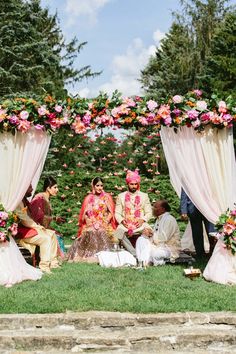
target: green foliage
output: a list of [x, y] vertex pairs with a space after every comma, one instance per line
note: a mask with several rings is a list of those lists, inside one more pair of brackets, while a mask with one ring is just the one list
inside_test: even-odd
[[193, 87], [194, 87], [195, 77], [195, 62], [194, 47], [192, 39], [189, 34], [186, 26], [174, 22], [171, 27], [165, 38], [162, 40], [160, 48], [157, 49], [155, 57], [151, 57], [145, 69], [141, 73], [141, 83], [146, 92], [149, 97], [153, 97], [157, 99], [178, 93], [179, 94], [183, 94]]
[[[236, 311], [236, 304], [234, 300], [236, 293], [236, 287], [206, 282], [202, 277], [192, 281], [183, 276], [183, 266], [169, 265], [161, 267], [151, 267], [141, 272], [134, 269], [105, 269], [97, 265], [87, 264], [65, 264], [60, 269], [53, 271], [53, 275], [45, 275], [39, 282], [24, 282], [9, 289], [0, 286], [1, 306], [0, 313], [57, 313], [69, 311], [87, 311], [91, 310], [102, 311], [114, 311], [138, 313], [160, 313], [197, 311], [201, 312], [212, 311]], [[203, 270], [206, 262], [195, 264]]]
[[[217, 57], [220, 38], [215, 41], [213, 39], [226, 16], [231, 11], [231, 7], [227, 7], [228, 0], [209, 0], [205, 1], [193, 0], [180, 0], [182, 7], [181, 12], [174, 14], [174, 20], [169, 32], [161, 42], [160, 46], [157, 50], [155, 57], [150, 58], [149, 62], [146, 67], [141, 73], [141, 82], [147, 94], [157, 98], [177, 93], [181, 94], [196, 87], [200, 87], [209, 93], [219, 89], [214, 83], [221, 81], [221, 88], [225, 86], [229, 85], [229, 71], [233, 74], [235, 69], [234, 60], [227, 60], [227, 57], [235, 58], [234, 46], [231, 54], [229, 54], [231, 41], [233, 40], [232, 35], [235, 25], [235, 20], [227, 21], [228, 28], [224, 35], [228, 37], [225, 44], [227, 52], [221, 51], [221, 66], [227, 63], [230, 68], [225, 78], [223, 71], [219, 71], [219, 64], [214, 66], [213, 63], [217, 62]], [[208, 76], [210, 68], [206, 73], [206, 66], [207, 62], [211, 64], [210, 81]], [[215, 75], [217, 79], [212, 79]]]
[[208, 78], [210, 86], [213, 90], [219, 93], [219, 95], [232, 95], [234, 98], [236, 94], [236, 11], [228, 13], [220, 25], [217, 29], [214, 36], [212, 40], [212, 50], [211, 54], [208, 58], [206, 67], [206, 71]]
[[8, 1], [1, 1], [0, 18], [0, 96], [8, 97], [11, 95], [27, 94], [33, 97], [37, 94], [43, 94], [46, 92], [62, 97], [66, 95], [65, 84], [77, 81], [97, 75], [99, 73], [92, 73], [90, 66], [79, 69], [73, 69], [74, 61], [80, 51], [85, 46], [86, 42], [79, 44], [76, 38], [68, 43], [66, 43], [58, 23], [57, 15], [50, 15], [48, 9], [43, 9], [40, 4], [40, 0], [32, 0], [28, 1], [18, 0], [10, 0]]

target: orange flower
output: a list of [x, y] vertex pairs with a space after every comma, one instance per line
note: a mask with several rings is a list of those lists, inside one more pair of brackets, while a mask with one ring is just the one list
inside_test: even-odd
[[124, 122], [127, 123], [131, 123], [133, 120], [134, 119], [128, 117], [124, 119]]
[[54, 102], [55, 100], [52, 96], [48, 95], [44, 98], [45, 103], [46, 102]]
[[230, 224], [234, 225], [235, 223], [235, 221], [231, 218], [229, 218], [229, 220], [228, 218], [226, 222], [229, 224]]
[[181, 119], [178, 117], [177, 116], [174, 120], [176, 124], [180, 124], [181, 123]]
[[191, 107], [195, 107], [196, 106], [195, 103], [191, 102], [192, 101], [187, 101], [186, 104]]

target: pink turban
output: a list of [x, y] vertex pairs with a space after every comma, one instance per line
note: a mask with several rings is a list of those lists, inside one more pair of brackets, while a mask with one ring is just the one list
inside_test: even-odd
[[133, 171], [128, 170], [127, 173], [126, 178], [126, 182], [127, 184], [132, 183], [136, 183], [140, 184], [141, 179], [139, 174], [137, 170]]

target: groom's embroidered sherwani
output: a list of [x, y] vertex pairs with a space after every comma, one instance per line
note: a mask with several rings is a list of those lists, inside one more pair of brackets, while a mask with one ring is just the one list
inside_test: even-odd
[[125, 248], [134, 255], [136, 254], [134, 248], [131, 243], [127, 238], [129, 230], [122, 223], [123, 220], [126, 220], [127, 216], [126, 210], [127, 210], [126, 202], [128, 192], [129, 196], [129, 204], [130, 212], [128, 217], [134, 221], [140, 219], [145, 221], [141, 227], [132, 230], [132, 234], [136, 235], [141, 233], [145, 227], [151, 227], [147, 223], [152, 217], [152, 209], [148, 194], [144, 193], [139, 190], [135, 191], [137, 192], [131, 193], [127, 191], [122, 193], [118, 195], [116, 203], [115, 212], [115, 217], [119, 225], [118, 226], [115, 232], [115, 236], [123, 242]]

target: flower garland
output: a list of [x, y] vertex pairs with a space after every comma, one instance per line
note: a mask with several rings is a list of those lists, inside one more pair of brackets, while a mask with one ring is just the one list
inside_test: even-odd
[[125, 195], [125, 220], [128, 226], [128, 236], [130, 237], [132, 236], [135, 229], [137, 228], [136, 224], [137, 218], [138, 220], [141, 216], [141, 199], [139, 195], [136, 195], [134, 201], [134, 209], [132, 209], [131, 200], [131, 196], [129, 192], [126, 192]]
[[93, 228], [97, 230], [102, 227], [106, 224], [107, 201], [106, 195], [105, 193], [101, 193], [101, 195], [97, 198], [95, 198], [95, 195], [91, 195], [89, 199], [88, 204], [89, 207], [87, 211], [87, 215], [93, 222]]
[[236, 253], [236, 209], [232, 210], [227, 209], [226, 213], [220, 215], [219, 219], [216, 224], [215, 226], [218, 231], [218, 236], [222, 241], [224, 245], [224, 247], [230, 250], [234, 256]]
[[35, 100], [23, 98], [8, 99], [0, 103], [0, 131], [18, 131], [25, 133], [33, 127], [38, 130], [43, 130], [54, 132], [63, 127], [71, 128], [76, 134], [85, 134], [88, 130], [97, 128], [113, 126], [126, 128], [135, 127], [146, 127], [153, 126], [156, 130], [163, 126], [177, 128], [183, 126], [191, 127], [199, 131], [204, 130], [205, 126], [209, 125], [215, 128], [231, 127], [236, 120], [236, 103], [230, 96], [224, 101], [219, 99], [214, 95], [209, 99], [203, 99], [201, 90], [193, 90], [184, 96], [176, 95], [166, 100], [157, 101], [138, 96], [132, 97], [121, 97], [120, 93], [115, 91], [110, 99], [107, 94], [100, 94], [96, 99], [72, 98], [69, 97], [64, 100], [57, 100], [49, 96]]
[[5, 242], [9, 241], [9, 237], [11, 236], [15, 236], [17, 234], [18, 230], [17, 218], [16, 215], [10, 212], [6, 212], [3, 206], [1, 204], [0, 207], [0, 242]]

